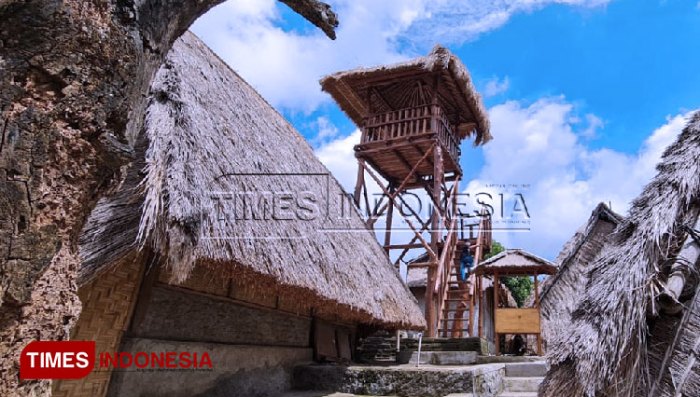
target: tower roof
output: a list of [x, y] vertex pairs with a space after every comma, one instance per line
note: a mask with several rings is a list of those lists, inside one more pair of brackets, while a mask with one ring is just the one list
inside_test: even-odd
[[423, 94], [422, 87], [430, 87], [435, 76], [439, 76], [440, 80], [439, 99], [446, 112], [452, 115], [461, 138], [475, 134], [475, 145], [481, 145], [492, 139], [487, 113], [482, 103], [480, 95], [476, 92], [467, 69], [461, 61], [447, 49], [438, 45], [428, 55], [405, 62], [368, 68], [361, 68], [340, 72], [324, 77], [321, 81], [322, 88], [331, 95], [345, 113], [360, 127], [363, 123], [363, 119], [369, 115], [371, 106], [388, 112], [410, 106], [410, 101]]

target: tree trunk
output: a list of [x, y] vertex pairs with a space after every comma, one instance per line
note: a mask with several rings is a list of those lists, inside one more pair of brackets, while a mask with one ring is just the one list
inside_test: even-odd
[[[99, 197], [117, 185], [130, 158], [131, 146], [141, 128], [146, 95], [151, 79], [171, 45], [197, 17], [222, 0], [0, 0], [0, 208], [0, 375], [0, 396], [50, 396], [50, 383], [46, 381], [18, 381], [18, 358], [22, 349], [32, 340], [66, 340], [80, 312], [76, 281], [78, 265], [77, 240], [84, 221]], [[286, 1], [288, 5], [328, 32], [336, 26], [335, 16], [325, 4], [313, 0]]]

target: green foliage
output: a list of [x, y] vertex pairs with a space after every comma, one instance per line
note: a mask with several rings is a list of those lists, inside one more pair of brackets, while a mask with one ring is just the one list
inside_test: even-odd
[[533, 289], [533, 280], [529, 277], [503, 277], [500, 279], [506, 286], [511, 292], [516, 302], [518, 307], [522, 307], [527, 298], [529, 297]]
[[[518, 307], [522, 307], [525, 301], [529, 296], [533, 288], [533, 280], [529, 277], [502, 277], [500, 280], [511, 292], [516, 302]], [[493, 240], [491, 252], [485, 255], [484, 260], [488, 259], [502, 252], [506, 249], [502, 244]]]
[[488, 259], [504, 251], [505, 251], [505, 247], [500, 243], [496, 241], [492, 241], [492, 247], [490, 252], [484, 256], [484, 260]]

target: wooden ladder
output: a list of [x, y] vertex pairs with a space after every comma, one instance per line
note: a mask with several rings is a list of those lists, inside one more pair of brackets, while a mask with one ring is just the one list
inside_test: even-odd
[[[437, 315], [438, 335], [442, 337], [459, 338], [471, 336], [474, 331], [474, 322], [475, 304], [473, 282], [473, 277], [469, 277], [465, 280], [461, 280], [460, 273], [462, 251], [469, 249], [474, 257], [475, 266], [483, 260], [485, 252], [490, 250], [491, 244], [491, 224], [489, 214], [483, 213], [479, 222], [478, 236], [474, 239], [458, 240], [457, 235], [456, 218], [452, 222], [438, 265], [436, 289], [436, 293], [439, 298], [439, 302]], [[468, 312], [468, 318], [464, 318]]]

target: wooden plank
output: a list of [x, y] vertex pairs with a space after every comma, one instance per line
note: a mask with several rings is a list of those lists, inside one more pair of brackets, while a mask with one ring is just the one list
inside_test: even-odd
[[331, 325], [322, 321], [316, 320], [314, 323], [314, 341], [313, 345], [314, 349], [314, 356], [317, 361], [328, 360], [337, 360], [338, 356], [338, 350], [336, 346], [336, 337], [335, 328]]
[[495, 328], [497, 333], [510, 334], [539, 334], [541, 330], [540, 323], [540, 316], [539, 309], [535, 308], [503, 308], [499, 309], [496, 309], [496, 324]]
[[351, 361], [352, 359], [351, 338], [351, 334], [349, 330], [342, 328], [338, 328], [336, 332], [337, 346], [338, 356], [341, 360], [346, 361]]

